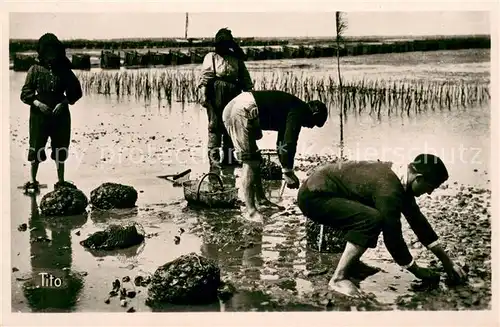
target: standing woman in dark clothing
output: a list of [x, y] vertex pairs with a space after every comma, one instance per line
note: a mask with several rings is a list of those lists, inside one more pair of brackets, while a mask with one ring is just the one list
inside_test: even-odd
[[[242, 50], [234, 40], [230, 30], [223, 28], [218, 31], [215, 37], [215, 51], [207, 54], [202, 65], [202, 70], [199, 83], [199, 87], [202, 91], [202, 95], [201, 104], [207, 109], [208, 119], [208, 149], [210, 164], [218, 166], [220, 162], [224, 165], [237, 163], [233, 156], [233, 144], [222, 122], [222, 113], [225, 106], [235, 97], [243, 91], [249, 91], [253, 89], [253, 83], [244, 62], [245, 55]], [[220, 153], [219, 153], [222, 144], [223, 157], [221, 162]]]
[[65, 186], [74, 188], [76, 186], [65, 181], [64, 174], [65, 162], [68, 155], [68, 148], [70, 144], [71, 124], [69, 105], [75, 104], [82, 96], [81, 84], [72, 71], [72, 64], [66, 56], [64, 44], [53, 34], [47, 33], [40, 38], [37, 46], [38, 62], [31, 67], [27, 73], [26, 79], [21, 91], [21, 101], [30, 106], [29, 133], [29, 146], [28, 159], [31, 163], [31, 180], [25, 184], [25, 189], [38, 190], [39, 186], [37, 175], [39, 164], [47, 159], [45, 151], [45, 146], [50, 136], [51, 142], [51, 159], [56, 162], [58, 181], [53, 188], [57, 188]]

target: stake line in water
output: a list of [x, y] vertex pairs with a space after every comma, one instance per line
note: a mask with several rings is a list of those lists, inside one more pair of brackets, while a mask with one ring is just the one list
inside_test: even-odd
[[[377, 80], [342, 80], [342, 92], [335, 78], [331, 76], [317, 77], [286, 71], [277, 73], [267, 74], [254, 78], [255, 89], [277, 89], [291, 93], [307, 101], [317, 99], [322, 101], [332, 108], [343, 109], [344, 113], [352, 112], [373, 114], [420, 113], [428, 110], [460, 108], [467, 108], [485, 104], [490, 100], [489, 83], [476, 81], [447, 81], [441, 82], [437, 81]], [[149, 71], [128, 71], [112, 72], [108, 71], [94, 72], [76, 72], [86, 95], [97, 94], [120, 97], [133, 95], [138, 100], [143, 99], [148, 102], [154, 97], [160, 102], [165, 102], [170, 106], [172, 102], [189, 103], [197, 103], [201, 98], [201, 94], [197, 86], [199, 74], [194, 70], [153, 70]]]

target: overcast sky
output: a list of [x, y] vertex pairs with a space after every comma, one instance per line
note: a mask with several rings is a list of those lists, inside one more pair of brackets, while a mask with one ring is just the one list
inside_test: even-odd
[[[77, 38], [92, 39], [157, 37], [184, 37], [185, 13], [122, 13], [93, 13], [10, 13], [10, 38], [27, 38], [36, 39], [46, 32], [52, 32], [62, 39], [73, 39]], [[233, 31], [233, 35], [239, 37], [284, 37], [305, 36], [318, 37], [331, 36], [335, 34], [334, 13], [315, 13], [311, 12], [299, 13], [258, 12], [234, 13], [224, 12], [216, 13], [207, 12], [189, 14], [188, 37], [212, 37], [219, 28], [227, 27]], [[348, 25], [347, 36], [445, 35], [490, 34], [489, 12], [474, 11], [418, 12], [407, 11], [405, 12], [346, 12]]]

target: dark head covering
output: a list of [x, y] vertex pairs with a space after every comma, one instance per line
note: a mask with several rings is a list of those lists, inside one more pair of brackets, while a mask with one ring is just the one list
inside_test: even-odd
[[322, 127], [326, 121], [328, 116], [328, 110], [325, 104], [322, 102], [318, 100], [312, 100], [314, 101], [309, 101], [308, 104], [311, 109], [313, 116], [313, 120], [317, 125], [318, 127]]
[[232, 31], [227, 28], [222, 28], [216, 33], [214, 41], [215, 52], [222, 56], [226, 55], [230, 55], [243, 60], [245, 56], [243, 51], [235, 41], [232, 35]]
[[413, 160], [412, 165], [416, 173], [422, 174], [427, 181], [431, 183], [436, 187], [440, 185], [446, 181], [449, 177], [447, 169], [444, 164], [442, 160], [438, 157], [434, 155], [430, 154], [420, 154]]
[[233, 41], [233, 39], [232, 32], [227, 28], [222, 28], [216, 33], [215, 38], [215, 44], [222, 43], [226, 41]]
[[38, 56], [40, 63], [44, 65], [48, 64], [48, 60], [47, 56], [51, 51], [56, 57], [53, 63], [55, 67], [54, 68], [58, 70], [67, 69], [71, 69], [71, 64], [69, 60], [66, 56], [65, 46], [54, 34], [50, 33], [46, 33], [38, 39], [37, 50]]

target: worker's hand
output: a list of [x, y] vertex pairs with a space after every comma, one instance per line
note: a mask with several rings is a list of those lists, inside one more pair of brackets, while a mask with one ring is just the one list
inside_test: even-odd
[[462, 266], [451, 259], [442, 246], [438, 243], [429, 249], [439, 258], [443, 265], [443, 267], [448, 276], [448, 280], [451, 284], [456, 285], [461, 284], [465, 282], [467, 278], [467, 271], [463, 268], [468, 268], [465, 264]]
[[435, 272], [430, 269], [418, 266], [416, 263], [411, 267], [410, 266], [409, 270], [413, 275], [419, 279], [420, 279], [425, 282], [432, 283], [438, 283], [440, 278], [439, 274]]
[[63, 110], [68, 109], [68, 105], [67, 102], [62, 102], [58, 104], [57, 104], [55, 108], [54, 109], [53, 114], [55, 115], [59, 115]]
[[467, 273], [456, 263], [449, 261], [451, 262], [445, 263], [447, 262], [443, 262], [443, 267], [448, 276], [450, 282], [455, 285], [463, 284], [467, 279]]
[[41, 112], [47, 115], [48, 115], [52, 114], [52, 109], [50, 107], [43, 103], [38, 100], [35, 100], [33, 103]]
[[286, 183], [288, 188], [292, 189], [296, 189], [299, 187], [300, 183], [299, 179], [298, 178], [293, 171], [289, 171], [284, 173], [284, 179]]

